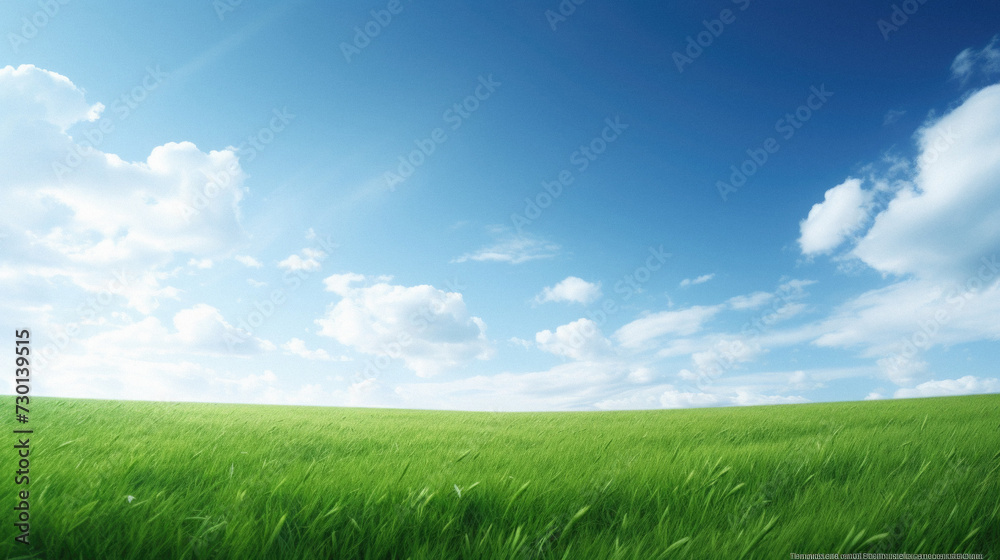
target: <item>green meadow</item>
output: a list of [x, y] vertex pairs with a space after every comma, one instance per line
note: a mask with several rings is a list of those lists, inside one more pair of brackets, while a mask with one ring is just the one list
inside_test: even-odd
[[[5, 558], [90, 559], [205, 558], [523, 559], [790, 558], [789, 553], [977, 553], [991, 559], [1000, 555], [1000, 394], [946, 398], [692, 410], [559, 413], [495, 413], [107, 401], [31, 398], [30, 547], [15, 543], [11, 508], [15, 503], [16, 439], [8, 431], [3, 536], [0, 553]], [[13, 397], [3, 397], [4, 407], [13, 414]]]

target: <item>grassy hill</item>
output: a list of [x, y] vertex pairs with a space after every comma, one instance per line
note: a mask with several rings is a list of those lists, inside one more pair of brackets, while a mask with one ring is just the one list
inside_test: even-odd
[[[789, 553], [879, 552], [1000, 554], [1000, 394], [951, 398], [667, 411], [562, 413], [491, 413], [130, 402], [31, 398], [31, 548], [15, 543], [8, 507], [0, 555], [9, 558], [470, 558], [542, 559], [789, 558]], [[8, 505], [14, 503], [13, 475], [4, 477]], [[16, 470], [16, 454], [8, 446], [7, 471]], [[13, 411], [13, 397], [2, 397], [5, 408]]]

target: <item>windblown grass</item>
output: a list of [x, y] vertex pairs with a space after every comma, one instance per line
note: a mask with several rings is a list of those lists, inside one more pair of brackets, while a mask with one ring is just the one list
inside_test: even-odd
[[[790, 553], [879, 552], [938, 553], [969, 552], [996, 559], [1000, 550], [1000, 394], [952, 398], [693, 410], [589, 413], [489, 413], [32, 399], [31, 549], [15, 544], [12, 524], [4, 521], [3, 557], [148, 559], [152, 558], [406, 558], [603, 559], [704, 558], [788, 558]], [[13, 476], [6, 476], [8, 504], [14, 499]], [[8, 452], [7, 467], [13, 475], [14, 452]], [[2, 398], [7, 409], [13, 410], [12, 397]]]

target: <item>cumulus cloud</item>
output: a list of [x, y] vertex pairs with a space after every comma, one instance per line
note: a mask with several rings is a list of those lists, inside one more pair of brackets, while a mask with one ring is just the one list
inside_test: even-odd
[[261, 262], [251, 256], [237, 255], [233, 258], [238, 262], [248, 267], [253, 268], [260, 268], [263, 266]]
[[[372, 278], [349, 273], [333, 275], [323, 280], [328, 290], [340, 296], [340, 301], [330, 306], [324, 316], [316, 321], [320, 328], [319, 334], [333, 338], [342, 344], [365, 354], [399, 359], [419, 376], [426, 377], [467, 364], [476, 359], [489, 359], [495, 351], [486, 336], [486, 323], [478, 317], [471, 316], [460, 293], [443, 291], [428, 285], [409, 286], [393, 285], [384, 278]], [[367, 282], [371, 285], [358, 285]]]
[[800, 237], [798, 241], [803, 254], [808, 255], [828, 253], [837, 248], [846, 238], [860, 229], [868, 217], [867, 207], [871, 199], [871, 193], [863, 190], [859, 179], [850, 178], [843, 183], [828, 190], [825, 194], [823, 202], [814, 205], [809, 212], [807, 218], [800, 223]]
[[910, 398], [944, 396], [952, 396], [1000, 392], [1000, 379], [994, 378], [984, 379], [969, 375], [957, 379], [933, 380], [922, 383], [913, 388], [902, 388], [895, 391], [894, 398]]
[[243, 172], [233, 149], [203, 153], [191, 142], [170, 143], [153, 148], [145, 162], [127, 162], [113, 154], [103, 152], [86, 140], [76, 140], [66, 132], [76, 123], [89, 123], [101, 118], [102, 104], [86, 102], [83, 92], [66, 77], [29, 65], [0, 68], [0, 103], [4, 108], [0, 130], [0, 168], [6, 170], [0, 180], [0, 237], [5, 238], [5, 259], [17, 263], [19, 278], [62, 279], [86, 291], [95, 292], [105, 288], [111, 270], [129, 269], [145, 271], [143, 281], [132, 284], [128, 304], [147, 314], [156, 308], [159, 297], [170, 297], [172, 289], [161, 284], [167, 266], [190, 260], [197, 263], [226, 255], [236, 245], [247, 238], [240, 223], [239, 205], [245, 192]]
[[290, 271], [302, 271], [309, 272], [317, 270], [321, 267], [322, 261], [328, 256], [326, 252], [313, 248], [304, 248], [297, 254], [291, 255], [278, 263], [278, 267]]
[[545, 330], [537, 333], [535, 339], [538, 346], [541, 350], [576, 360], [593, 360], [612, 355], [612, 346], [610, 341], [604, 337], [596, 323], [588, 318], [582, 318], [568, 324], [557, 327], [555, 331]]
[[[353, 289], [351, 285], [365, 280], [365, 275], [354, 273], [345, 273], [343, 274], [334, 274], [324, 279], [324, 283], [326, 290], [347, 298]], [[384, 281], [387, 282], [391, 280], [391, 277], [387, 277]]]
[[[1000, 328], [996, 319], [1000, 311], [1000, 167], [1000, 83], [972, 93], [950, 112], [925, 124], [915, 134], [918, 151], [912, 162], [903, 166], [908, 178], [896, 182], [886, 204], [868, 209], [875, 215], [863, 220], [853, 209], [861, 208], [860, 186], [848, 181], [834, 189], [845, 189], [844, 218], [835, 222], [850, 225], [856, 223], [870, 224], [866, 231], [859, 232], [857, 242], [847, 255], [883, 274], [900, 278], [888, 286], [868, 291], [838, 306], [830, 316], [815, 326], [813, 344], [827, 347], [858, 348], [862, 356], [874, 358], [888, 379], [899, 385], [918, 383], [933, 375], [920, 355], [933, 347], [1000, 338]], [[803, 252], [828, 250], [842, 242], [840, 234], [817, 235], [810, 241], [803, 226]], [[956, 59], [958, 73], [966, 72], [963, 60], [980, 59], [980, 54], [969, 52]], [[820, 231], [850, 231], [853, 227], [821, 228]], [[889, 182], [875, 178], [876, 185]]]
[[298, 356], [307, 360], [322, 361], [345, 361], [349, 358], [342, 356], [336, 359], [332, 356], [324, 349], [311, 350], [307, 348], [306, 343], [302, 340], [297, 338], [293, 338], [280, 346], [286, 353]]
[[86, 102], [83, 91], [78, 88], [65, 76], [29, 64], [16, 67], [8, 66], [0, 69], [0, 103], [5, 109], [2, 120], [7, 125], [17, 127], [53, 125], [61, 133], [77, 122], [92, 122], [98, 119], [105, 108], [103, 104]]
[[714, 272], [709, 274], [702, 275], [692, 279], [685, 279], [680, 282], [680, 287], [688, 287], [688, 286], [701, 284], [712, 280], [715, 276]]
[[534, 298], [537, 303], [552, 302], [571, 302], [575, 303], [588, 304], [600, 298], [602, 294], [600, 283], [591, 283], [574, 276], [569, 276], [553, 286], [544, 288], [542, 292]]
[[914, 181], [899, 191], [854, 248], [853, 254], [875, 270], [889, 274], [904, 275], [909, 274], [932, 279], [953, 278], [973, 272], [981, 258], [996, 253], [1000, 245], [1000, 148], [1000, 83], [976, 92], [955, 109], [937, 121], [924, 127], [918, 133], [919, 155]]

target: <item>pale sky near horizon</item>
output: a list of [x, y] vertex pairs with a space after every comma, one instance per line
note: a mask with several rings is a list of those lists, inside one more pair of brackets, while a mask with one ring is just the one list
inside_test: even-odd
[[734, 0], [667, 5], [651, 2], [356, 2], [188, 0], [153, 6], [86, 5], [68, 0], [17, 1], [0, 6], [0, 313], [4, 333], [29, 327], [35, 355], [32, 394], [64, 397], [481, 410], [607, 410], [792, 403], [1000, 392], [1000, 9], [994, 2], [848, 2], [807, 5]]

